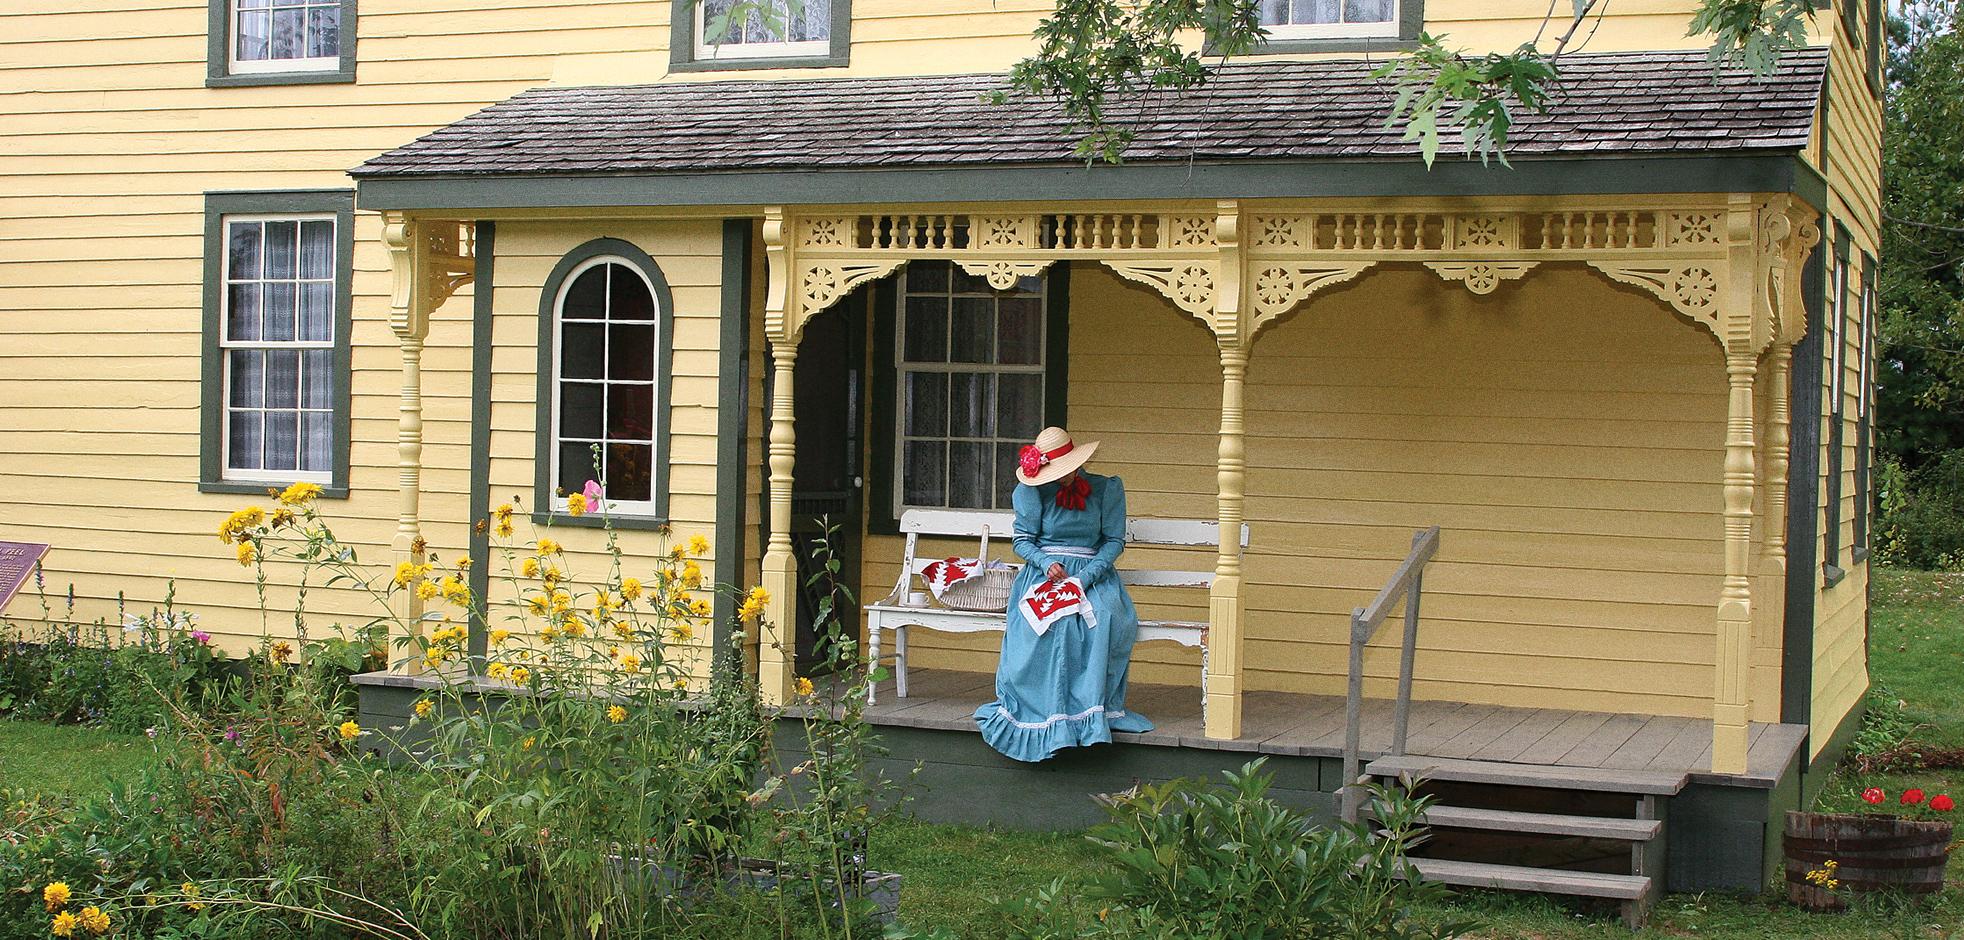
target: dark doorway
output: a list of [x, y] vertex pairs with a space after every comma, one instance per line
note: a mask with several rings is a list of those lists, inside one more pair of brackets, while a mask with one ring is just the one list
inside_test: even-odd
[[800, 674], [820, 670], [829, 657], [828, 638], [836, 631], [856, 636], [859, 610], [856, 604], [838, 603], [822, 626], [817, 621], [820, 604], [827, 592], [826, 582], [810, 583], [824, 563], [818, 540], [831, 528], [830, 551], [839, 564], [839, 580], [849, 588], [857, 588], [861, 549], [863, 473], [861, 462], [865, 384], [865, 293], [860, 291], [807, 323], [800, 345], [793, 393], [796, 431], [792, 535], [800, 582], [795, 662]]

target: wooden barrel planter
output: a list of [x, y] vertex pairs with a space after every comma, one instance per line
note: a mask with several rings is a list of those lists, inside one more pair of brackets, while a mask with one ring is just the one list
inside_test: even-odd
[[[1954, 826], [1949, 822], [1913, 820], [1893, 816], [1787, 812], [1784, 833], [1785, 879], [1790, 902], [1810, 910], [1839, 910], [1845, 907], [1845, 894], [1893, 890], [1909, 894], [1934, 894], [1942, 890]], [[1838, 893], [1809, 881], [1806, 873], [1823, 868], [1827, 861], [1838, 863], [1834, 877], [1839, 883]]]

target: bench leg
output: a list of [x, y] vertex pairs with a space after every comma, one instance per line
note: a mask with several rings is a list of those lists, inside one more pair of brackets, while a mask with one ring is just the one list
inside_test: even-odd
[[903, 699], [907, 697], [907, 627], [903, 625], [895, 628], [896, 692], [896, 697]]
[[[868, 642], [867, 646], [868, 656], [867, 664], [869, 672], [876, 671], [879, 665], [880, 647], [880, 632], [881, 626], [876, 617], [868, 622]], [[876, 692], [877, 682], [869, 680], [867, 688], [867, 705], [876, 704]]]

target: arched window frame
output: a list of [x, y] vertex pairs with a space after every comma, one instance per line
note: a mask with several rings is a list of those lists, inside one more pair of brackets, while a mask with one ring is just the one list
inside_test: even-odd
[[670, 287], [658, 263], [632, 243], [616, 238], [601, 238], [582, 244], [562, 257], [546, 280], [540, 295], [535, 492], [536, 519], [551, 518], [556, 525], [602, 525], [599, 513], [570, 517], [564, 496], [556, 491], [559, 474], [562, 309], [565, 296], [578, 277], [595, 266], [612, 263], [634, 271], [650, 289], [655, 304], [654, 387], [651, 493], [648, 501], [609, 501], [606, 515], [615, 528], [650, 528], [666, 524], [668, 513], [670, 415], [674, 310]]

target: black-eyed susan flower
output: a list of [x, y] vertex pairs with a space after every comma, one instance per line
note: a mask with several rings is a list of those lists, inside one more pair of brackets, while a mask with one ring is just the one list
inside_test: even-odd
[[622, 706], [617, 704], [609, 706], [606, 712], [606, 716], [609, 722], [616, 724], [622, 723], [628, 716], [628, 711]]
[[50, 931], [55, 937], [73, 937], [79, 921], [74, 913], [63, 911], [54, 916], [50, 924]]
[[434, 707], [432, 702], [428, 699], [419, 699], [413, 707], [413, 711], [416, 717], [421, 718], [427, 718], [433, 711]]
[[82, 909], [78, 917], [80, 925], [94, 935], [101, 936], [109, 931], [111, 924], [108, 914], [96, 906], [90, 906]]
[[322, 493], [322, 489], [318, 484], [307, 482], [297, 482], [286, 487], [278, 496], [279, 503], [289, 506], [301, 506], [316, 500]]
[[810, 696], [814, 694], [815, 688], [810, 679], [805, 677], [798, 677], [794, 682], [794, 689], [797, 695], [802, 696]]
[[338, 733], [343, 741], [352, 741], [360, 737], [362, 730], [357, 722], [350, 720], [342, 723], [338, 728]]
[[53, 912], [65, 907], [72, 896], [71, 888], [66, 882], [56, 881], [45, 886], [42, 892], [42, 897], [48, 911]]

